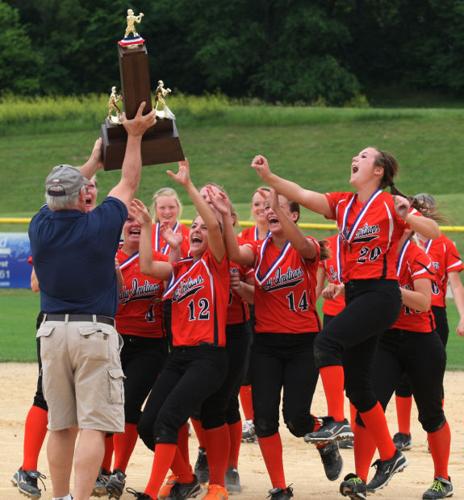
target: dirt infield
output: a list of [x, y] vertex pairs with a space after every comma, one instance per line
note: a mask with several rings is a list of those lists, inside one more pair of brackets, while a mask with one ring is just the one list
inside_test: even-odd
[[[33, 397], [38, 367], [33, 364], [0, 364], [0, 398], [1, 404], [0, 427], [0, 500], [10, 500], [24, 498], [11, 484], [10, 478], [20, 464], [22, 453], [23, 423]], [[288, 483], [293, 483], [295, 500], [318, 499], [330, 500], [342, 498], [338, 492], [339, 481], [329, 482], [325, 477], [319, 457], [315, 449], [290, 435], [286, 429], [281, 428], [284, 447], [285, 469]], [[417, 414], [413, 409], [413, 450], [408, 452], [409, 466], [404, 473], [397, 475], [386, 489], [375, 494], [382, 499], [420, 499], [424, 490], [430, 485], [433, 474], [432, 458], [427, 451], [426, 436], [417, 422]], [[452, 432], [452, 453], [450, 463], [450, 472], [455, 489], [455, 498], [464, 498], [464, 372], [448, 372], [446, 376], [446, 411]], [[243, 444], [239, 467], [244, 493], [233, 497], [242, 500], [265, 499], [270, 485], [257, 444]], [[128, 485], [142, 491], [151, 467], [151, 455], [139, 441], [128, 468]], [[325, 414], [325, 403], [319, 385], [313, 412], [317, 414]], [[353, 455], [351, 450], [342, 450], [345, 464], [343, 474], [353, 471]], [[46, 456], [43, 449], [39, 462], [39, 470], [48, 475]], [[193, 436], [189, 442], [193, 462], [196, 454], [196, 440]], [[41, 495], [43, 499], [51, 499], [50, 480], [45, 480], [48, 490]], [[388, 413], [389, 422], [395, 423], [393, 403]], [[125, 494], [121, 499], [128, 500], [135, 497]], [[396, 424], [390, 426], [393, 432]]]

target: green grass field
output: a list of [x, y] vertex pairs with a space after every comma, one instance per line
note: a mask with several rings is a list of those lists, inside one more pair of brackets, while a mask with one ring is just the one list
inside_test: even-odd
[[[28, 290], [16, 290], [7, 291], [3, 289], [0, 293], [0, 362], [11, 361], [36, 361], [35, 327], [35, 322], [39, 307], [39, 296]], [[448, 369], [464, 370], [464, 338], [460, 338], [454, 333], [458, 316], [452, 299], [448, 305], [448, 315], [450, 330], [449, 342], [447, 347], [448, 357]]]
[[[429, 192], [435, 195], [450, 225], [464, 225], [464, 186], [460, 149], [464, 111], [460, 109], [378, 109], [283, 107], [235, 103], [221, 97], [193, 98], [180, 96], [169, 100], [170, 107], [174, 110], [184, 151], [191, 163], [192, 176], [197, 186], [212, 181], [222, 184], [228, 191], [242, 219], [249, 219], [249, 198], [260, 181], [249, 166], [253, 156], [258, 153], [266, 155], [275, 171], [311, 189], [325, 191], [349, 189], [348, 180], [352, 156], [367, 145], [373, 145], [391, 152], [399, 159], [401, 170], [397, 185], [405, 193]], [[0, 186], [0, 217], [15, 216], [30, 216], [42, 205], [44, 179], [53, 165], [60, 163], [82, 164], [90, 151], [106, 111], [106, 97], [47, 99], [25, 102], [12, 99], [0, 102], [0, 151], [2, 179]], [[31, 341], [39, 299], [28, 291], [0, 291], [0, 360], [34, 360], [35, 344]], [[148, 204], [155, 189], [172, 184], [165, 172], [167, 165], [144, 168], [139, 197]], [[464, 368], [464, 340], [451, 335], [449, 347], [449, 367]], [[119, 171], [99, 173], [100, 200], [117, 181]], [[320, 217], [303, 210], [302, 221], [327, 222]], [[2, 225], [0, 231], [27, 231], [27, 225]], [[464, 233], [452, 233], [451, 237], [464, 253]], [[450, 324], [456, 325], [454, 305], [450, 309]], [[193, 214], [192, 207], [187, 205], [183, 216], [189, 219]], [[322, 237], [327, 233], [317, 232], [315, 236]], [[180, 197], [187, 202], [183, 192]]]

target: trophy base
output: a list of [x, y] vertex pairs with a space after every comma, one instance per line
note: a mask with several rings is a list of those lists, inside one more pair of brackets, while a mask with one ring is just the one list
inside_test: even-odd
[[[142, 165], [153, 165], [180, 161], [185, 159], [179, 138], [176, 126], [175, 121], [167, 119], [158, 119], [155, 125], [146, 131], [143, 137], [141, 149], [142, 153]], [[125, 153], [127, 137], [127, 133], [122, 125], [113, 123], [107, 118], [101, 127], [102, 147], [103, 164], [105, 170], [114, 170], [121, 169]]]

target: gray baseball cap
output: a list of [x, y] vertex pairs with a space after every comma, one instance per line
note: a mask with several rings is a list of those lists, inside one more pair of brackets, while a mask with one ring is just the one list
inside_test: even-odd
[[79, 192], [82, 187], [89, 184], [91, 182], [82, 175], [78, 169], [70, 165], [64, 164], [55, 166], [47, 177], [45, 183], [46, 193], [51, 196], [67, 196]]

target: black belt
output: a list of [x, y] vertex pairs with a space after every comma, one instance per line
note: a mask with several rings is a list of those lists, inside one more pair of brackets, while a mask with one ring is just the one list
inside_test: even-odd
[[80, 314], [45, 314], [44, 321], [65, 321], [74, 322], [78, 321], [83, 322], [94, 322], [94, 321], [114, 326], [114, 319], [110, 317], [102, 315]]

